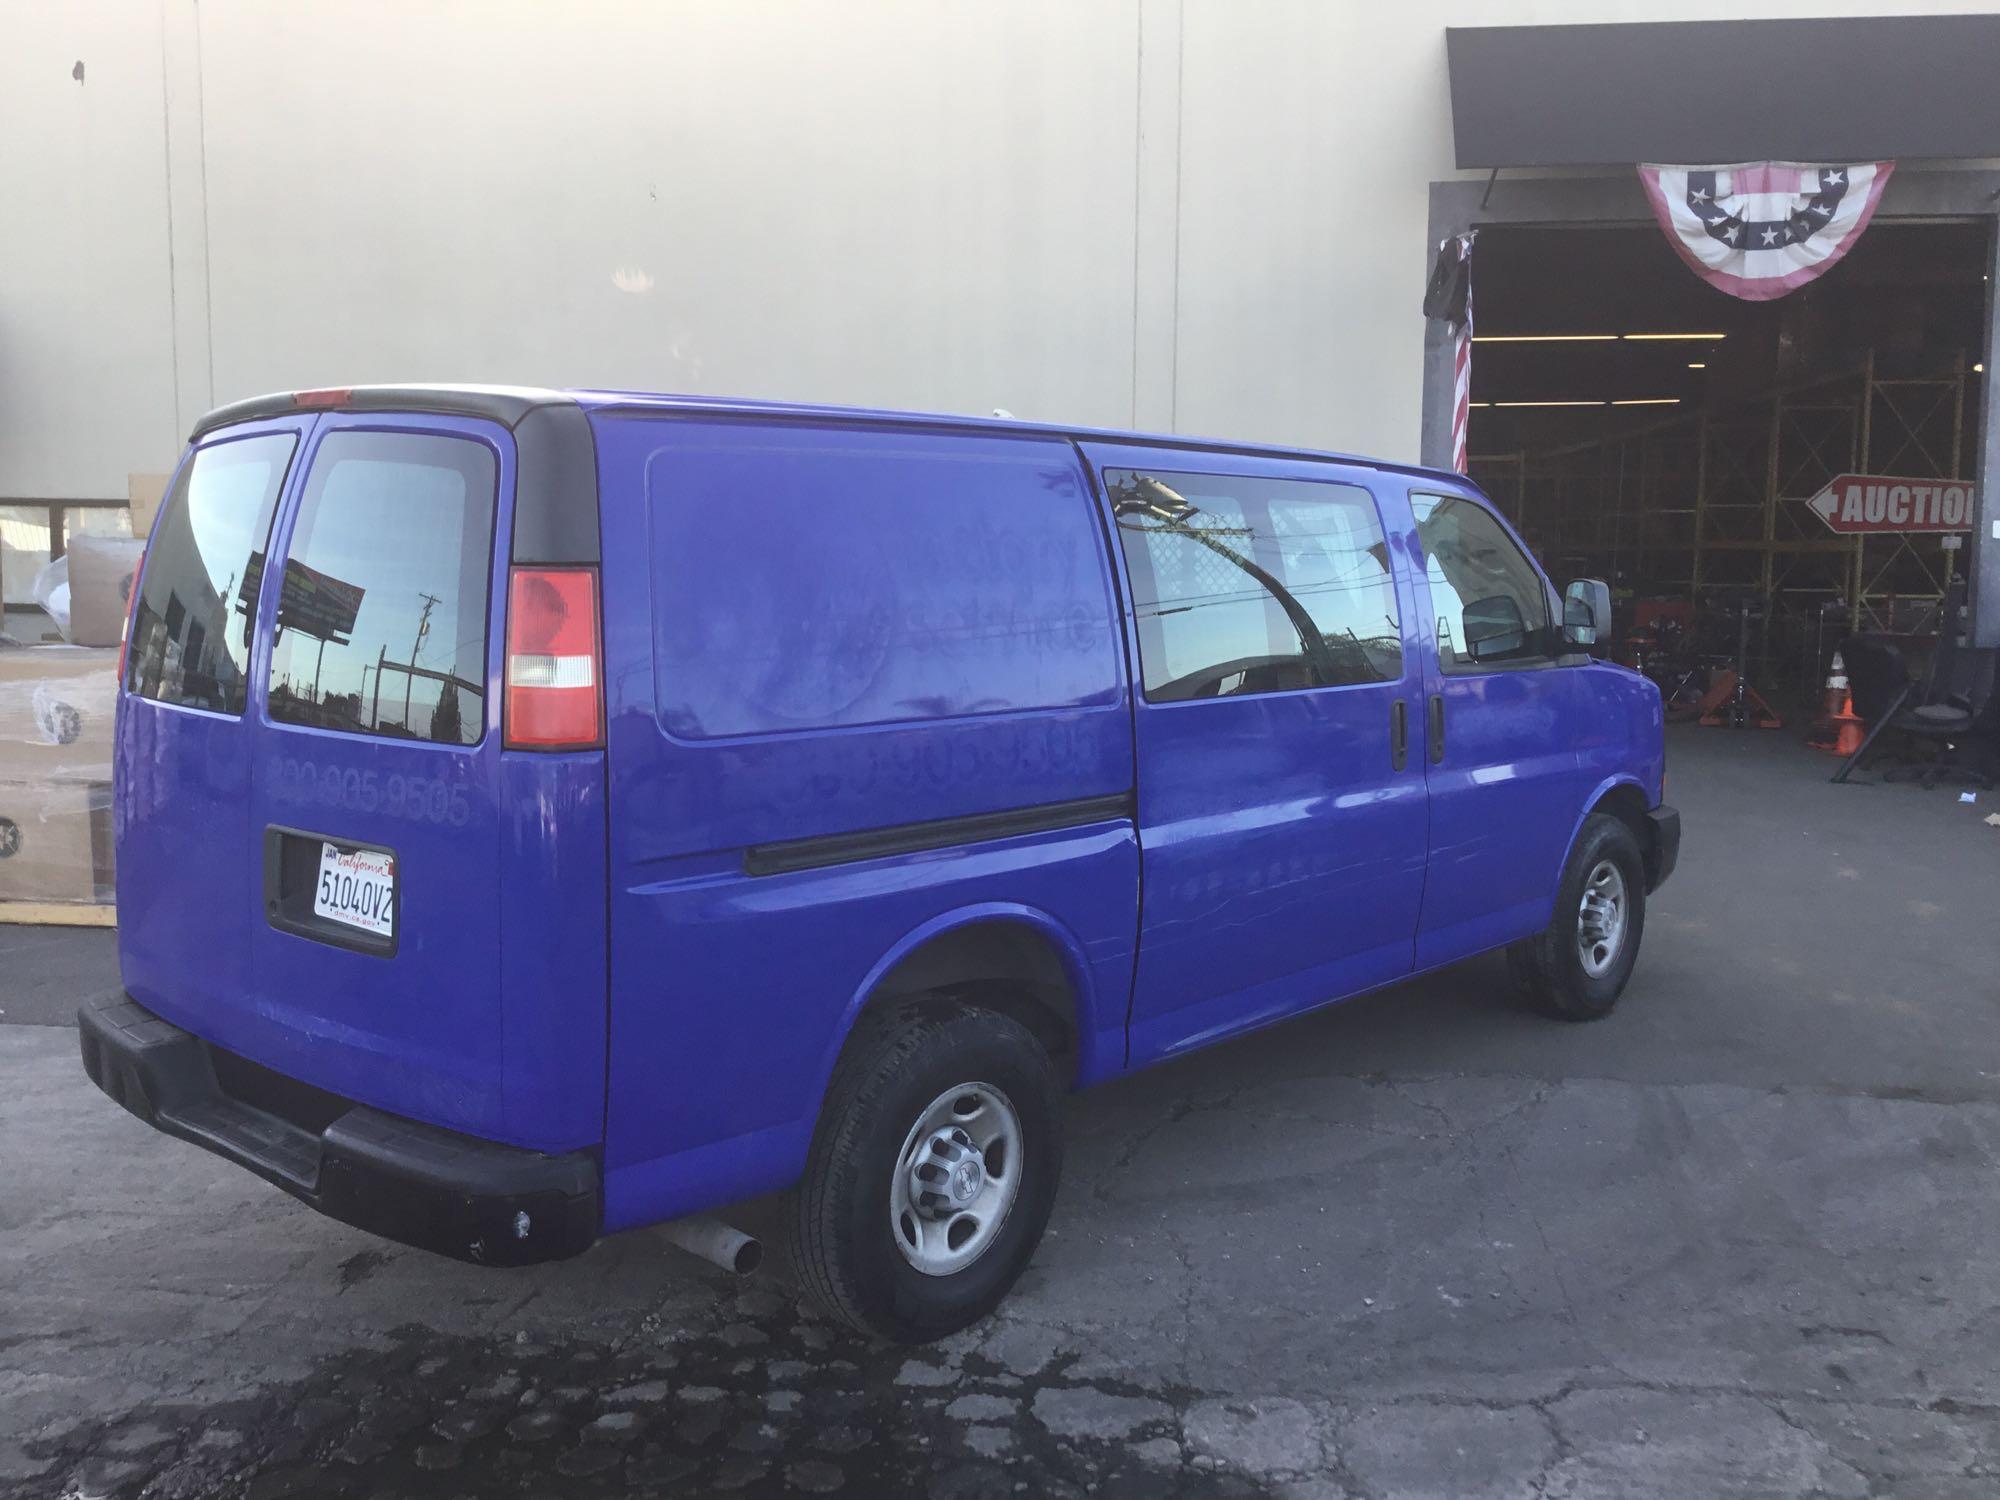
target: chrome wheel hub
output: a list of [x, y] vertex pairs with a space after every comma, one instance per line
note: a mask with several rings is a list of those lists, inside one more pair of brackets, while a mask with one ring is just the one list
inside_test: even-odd
[[892, 1176], [890, 1200], [891, 1231], [905, 1260], [924, 1275], [949, 1275], [970, 1265], [991, 1245], [1018, 1196], [1021, 1154], [1021, 1125], [1012, 1104], [1000, 1089], [983, 1083], [966, 1083], [943, 1092], [923, 1111], [907, 1135]]
[[1577, 927], [1577, 943], [1579, 958], [1586, 975], [1592, 978], [1602, 977], [1615, 963], [1622, 948], [1629, 911], [1628, 893], [1622, 871], [1615, 862], [1608, 859], [1597, 862], [1586, 880], [1579, 908]]

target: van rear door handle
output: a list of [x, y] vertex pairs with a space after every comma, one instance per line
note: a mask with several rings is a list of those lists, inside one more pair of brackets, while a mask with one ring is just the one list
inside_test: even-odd
[[1428, 702], [1429, 754], [1431, 764], [1441, 763], [1444, 755], [1445, 736], [1444, 723], [1444, 702], [1441, 694], [1432, 694]]
[[1407, 705], [1403, 699], [1398, 698], [1392, 703], [1391, 718], [1391, 747], [1392, 770], [1399, 772], [1405, 769], [1407, 761]]

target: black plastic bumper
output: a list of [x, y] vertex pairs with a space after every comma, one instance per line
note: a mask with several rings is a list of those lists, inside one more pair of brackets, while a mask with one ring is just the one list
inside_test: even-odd
[[1681, 837], [1681, 820], [1677, 809], [1663, 805], [1649, 811], [1646, 816], [1651, 827], [1650, 848], [1646, 851], [1647, 887], [1649, 893], [1658, 889], [1672, 874], [1677, 864]]
[[224, 1053], [119, 994], [88, 1003], [77, 1015], [83, 1064], [92, 1081], [141, 1120], [244, 1166], [325, 1214], [373, 1233], [451, 1257], [489, 1265], [512, 1266], [573, 1256], [595, 1242], [601, 1226], [600, 1169], [588, 1154], [543, 1155], [410, 1121], [313, 1090]]

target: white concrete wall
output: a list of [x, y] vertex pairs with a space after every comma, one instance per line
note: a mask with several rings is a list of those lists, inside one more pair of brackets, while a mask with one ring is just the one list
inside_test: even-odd
[[213, 403], [266, 389], [372, 380], [459, 379], [614, 385], [965, 410], [1273, 439], [1414, 458], [1418, 440], [1427, 183], [1452, 174], [1445, 25], [1995, 9], [1947, 0], [1650, 0], [1026, 0], [1005, 6], [936, 0], [540, 3], [536, 0], [353, 0], [305, 7], [252, 0], [0, 0], [0, 496], [120, 496], [127, 472], [165, 468], [190, 420]]
[[128, 470], [159, 467], [177, 450], [168, 187], [163, 146], [163, 36], [158, 6], [44, 6], [0, 0], [0, 498], [99, 498], [124, 496]]

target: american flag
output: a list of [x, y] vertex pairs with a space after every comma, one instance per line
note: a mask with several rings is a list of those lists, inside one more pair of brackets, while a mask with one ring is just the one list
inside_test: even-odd
[[1456, 472], [1467, 473], [1467, 433], [1468, 429], [1472, 335], [1471, 250], [1478, 231], [1469, 230], [1442, 241], [1425, 294], [1423, 310], [1426, 317], [1443, 321], [1457, 330], [1454, 352], [1454, 401], [1452, 417], [1452, 461]]
[[1774, 300], [1819, 277], [1845, 255], [1870, 221], [1895, 164], [1885, 162], [1824, 165], [1772, 162], [1709, 166], [1641, 165], [1638, 169], [1657, 221], [1685, 262], [1707, 282], [1743, 300]]
[[1459, 322], [1454, 357], [1453, 457], [1452, 466], [1458, 473], [1468, 473], [1468, 442], [1470, 395], [1470, 376], [1473, 332], [1473, 306], [1469, 271], [1471, 238], [1462, 235], [1460, 254], [1465, 263], [1465, 290], [1463, 314]]

